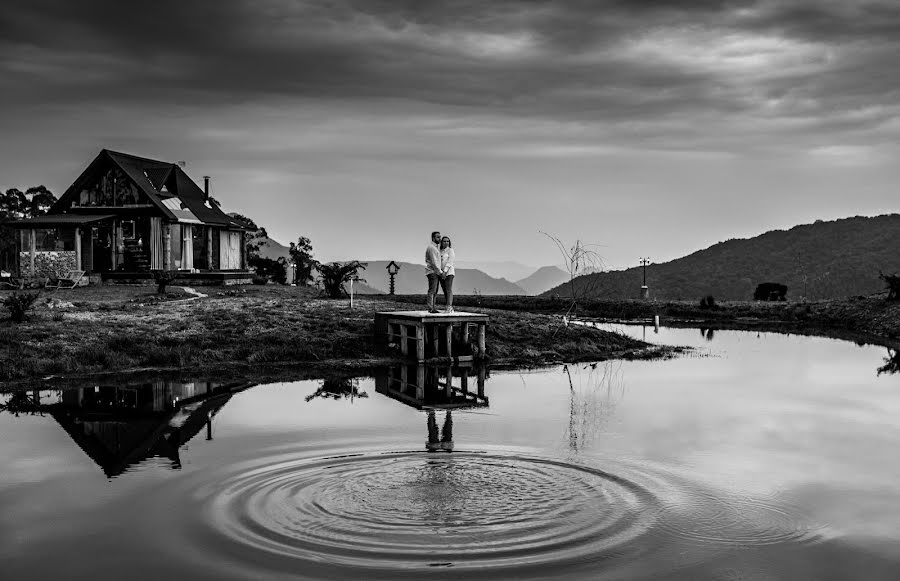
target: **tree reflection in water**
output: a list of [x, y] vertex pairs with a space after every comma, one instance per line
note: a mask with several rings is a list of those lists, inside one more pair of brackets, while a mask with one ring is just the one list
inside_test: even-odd
[[624, 380], [621, 361], [615, 362], [593, 363], [585, 365], [563, 365], [563, 371], [568, 379], [570, 391], [570, 400], [569, 421], [566, 432], [566, 438], [570, 451], [575, 453], [587, 446], [601, 434], [614, 414], [616, 406], [624, 396]]

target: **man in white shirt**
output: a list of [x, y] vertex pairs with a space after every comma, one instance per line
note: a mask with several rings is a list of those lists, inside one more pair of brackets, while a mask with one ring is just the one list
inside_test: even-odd
[[428, 289], [426, 299], [426, 305], [429, 313], [435, 313], [439, 311], [436, 308], [436, 296], [439, 289], [441, 270], [441, 261], [439, 247], [441, 236], [440, 232], [434, 231], [431, 235], [431, 241], [426, 248], [425, 261], [426, 274], [428, 282]]

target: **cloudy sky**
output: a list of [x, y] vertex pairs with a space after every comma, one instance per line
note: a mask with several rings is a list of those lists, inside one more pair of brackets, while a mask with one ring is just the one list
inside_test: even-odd
[[721, 241], [822, 219], [893, 212], [898, 204], [900, 115], [900, 3], [854, 1], [632, 1], [452, 0], [219, 1], [5, 0], [0, 21], [0, 188], [44, 184], [60, 194], [103, 147], [171, 161], [185, 160], [191, 176], [213, 175], [213, 193], [227, 209], [250, 215], [282, 242], [309, 235], [319, 259], [398, 259], [419, 261], [429, 232], [436, 228], [453, 235], [459, 259], [486, 261], [510, 259], [534, 265], [559, 262], [556, 249], [539, 231], [595, 244], [611, 268], [636, 265], [639, 255], [665, 261]]

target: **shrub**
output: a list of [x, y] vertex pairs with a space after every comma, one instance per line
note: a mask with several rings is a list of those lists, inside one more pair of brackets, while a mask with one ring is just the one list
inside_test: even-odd
[[254, 285], [265, 285], [269, 282], [268, 278], [264, 276], [254, 275], [251, 280]]
[[166, 294], [166, 286], [171, 283], [176, 279], [178, 274], [177, 271], [171, 270], [152, 270], [151, 273], [157, 285], [157, 294]]
[[888, 291], [887, 300], [900, 300], [900, 278], [897, 274], [891, 275], [885, 275], [883, 272], [879, 271], [879, 277], [886, 285], [886, 290]]
[[255, 270], [257, 276], [268, 278], [279, 284], [287, 284], [286, 260], [280, 256], [277, 260], [254, 255], [249, 261], [249, 265]]
[[358, 280], [364, 282], [366, 280], [358, 278], [358, 271], [366, 269], [367, 263], [363, 263], [358, 261], [351, 261], [347, 262], [333, 262], [320, 265], [319, 269], [322, 285], [326, 294], [331, 298], [339, 298], [348, 294], [344, 285], [351, 280]]
[[700, 299], [699, 307], [702, 309], [716, 309], [716, 302], [714, 296], [708, 295]]
[[21, 323], [26, 319], [28, 313], [40, 296], [40, 291], [32, 293], [26, 292], [15, 292], [4, 299], [2, 303], [10, 313], [10, 319], [16, 323]]
[[779, 283], [766, 282], [758, 285], [754, 292], [753, 299], [763, 301], [782, 301], [786, 300], [787, 286]]

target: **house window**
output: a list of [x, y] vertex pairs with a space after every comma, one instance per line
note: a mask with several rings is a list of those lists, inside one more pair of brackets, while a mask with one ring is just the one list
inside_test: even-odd
[[74, 228], [63, 229], [57, 228], [51, 228], [47, 229], [35, 229], [35, 250], [39, 252], [52, 251], [74, 251], [75, 247], [75, 237]]
[[135, 227], [135, 221], [123, 221], [122, 226], [123, 238], [127, 240], [133, 240], [136, 238]]

